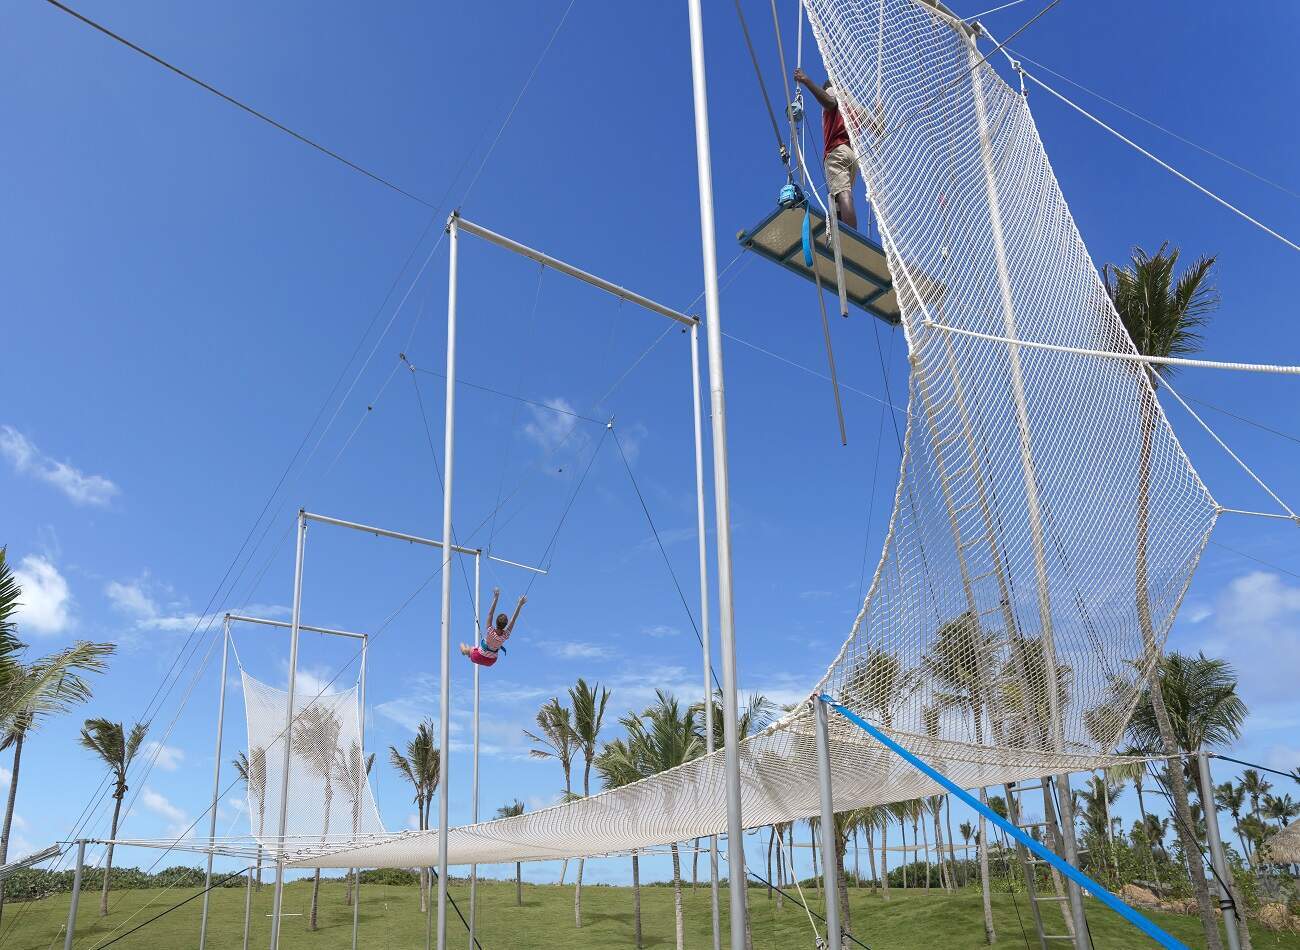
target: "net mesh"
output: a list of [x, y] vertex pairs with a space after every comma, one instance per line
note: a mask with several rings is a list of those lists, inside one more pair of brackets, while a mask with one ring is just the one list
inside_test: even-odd
[[[384, 829], [365, 772], [357, 687], [337, 692], [300, 691], [295, 695], [293, 725], [288, 733], [290, 754], [285, 833], [286, 849], [326, 848], [367, 835], [384, 835]], [[277, 851], [280, 806], [285, 797], [282, 776], [288, 694], [241, 671], [245, 702], [248, 739], [246, 790], [251, 837], [264, 850]]]
[[[922, 0], [807, 0], [808, 12], [874, 203], [900, 303], [912, 367], [905, 447], [889, 535], [867, 597], [838, 656], [817, 687], [881, 727], [965, 788], [1108, 765], [1146, 677], [1153, 667], [1218, 511], [1164, 418], [1145, 370], [1136, 363], [1031, 349], [947, 333], [942, 326], [1095, 350], [1134, 352], [1061, 195], [1024, 97], [1000, 80], [960, 24]], [[725, 780], [720, 752], [632, 785], [536, 813], [450, 830], [450, 863], [493, 862], [611, 853], [725, 831]], [[741, 745], [743, 821], [749, 828], [819, 813], [811, 710], [805, 705]], [[832, 770], [837, 810], [908, 799], [938, 792], [932, 783], [843, 721], [832, 723]], [[435, 833], [412, 833], [300, 857], [303, 865], [417, 865], [438, 860]]]

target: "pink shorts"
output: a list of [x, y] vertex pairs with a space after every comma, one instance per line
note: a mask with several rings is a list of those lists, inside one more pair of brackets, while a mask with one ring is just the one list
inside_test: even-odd
[[490, 667], [496, 663], [499, 657], [497, 653], [490, 652], [482, 649], [478, 646], [474, 646], [469, 653], [469, 657], [473, 663], [486, 667]]

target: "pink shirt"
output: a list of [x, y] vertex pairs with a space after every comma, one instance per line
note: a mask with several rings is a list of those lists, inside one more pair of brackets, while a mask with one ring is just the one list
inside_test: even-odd
[[510, 634], [505, 631], [499, 631], [493, 625], [488, 625], [485, 631], [484, 642], [488, 650], [492, 652], [497, 652], [508, 638]]

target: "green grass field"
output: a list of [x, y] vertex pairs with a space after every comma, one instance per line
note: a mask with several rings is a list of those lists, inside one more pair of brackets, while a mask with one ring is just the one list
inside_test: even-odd
[[[481, 885], [479, 933], [483, 950], [547, 950], [632, 947], [631, 891], [627, 888], [587, 886], [583, 891], [584, 927], [573, 929], [573, 887], [524, 885], [523, 906], [515, 906], [514, 883], [485, 882]], [[984, 947], [978, 890], [947, 896], [894, 890], [888, 903], [864, 890], [852, 892], [854, 932], [874, 950], [931, 950]], [[360, 947], [400, 949], [424, 947], [424, 918], [418, 913], [418, 895], [413, 887], [372, 885], [362, 888]], [[288, 950], [342, 950], [350, 947], [351, 909], [345, 906], [343, 883], [327, 880], [321, 887], [320, 929], [313, 934], [306, 929], [311, 884], [297, 881], [286, 889], [286, 913], [303, 915], [286, 918], [282, 947]], [[113, 894], [110, 917], [98, 917], [98, 892], [84, 893], [80, 908], [76, 947], [97, 947], [194, 892], [126, 890]], [[62, 947], [69, 895], [62, 894], [40, 901], [5, 906], [3, 950], [47, 950]], [[790, 902], [779, 915], [763, 890], [750, 890], [755, 948], [812, 948], [812, 935], [804, 911]], [[167, 950], [197, 946], [200, 901], [196, 900], [113, 944], [117, 948]], [[223, 888], [213, 891], [208, 949], [240, 950], [244, 890]], [[644, 947], [674, 947], [674, 919], [671, 887], [647, 887], [642, 890]], [[1108, 910], [1089, 902], [1090, 925], [1097, 950], [1154, 946]], [[1033, 940], [1025, 898], [995, 895], [995, 916], [1000, 946], [1026, 947], [1017, 918], [1017, 907]], [[686, 946], [709, 947], [709, 903], [707, 886], [686, 893]], [[268, 945], [272, 888], [266, 885], [255, 897], [251, 946], [260, 950]], [[1193, 947], [1203, 946], [1195, 918], [1157, 914], [1157, 922]], [[1261, 950], [1300, 950], [1300, 935], [1277, 935], [1259, 929], [1253, 943]], [[452, 947], [468, 946], [466, 932], [453, 913], [449, 933]], [[465, 909], [468, 896], [466, 886], [452, 886], [453, 897]]]

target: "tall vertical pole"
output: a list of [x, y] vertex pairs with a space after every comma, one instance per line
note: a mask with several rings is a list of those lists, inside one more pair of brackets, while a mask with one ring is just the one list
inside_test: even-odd
[[[1015, 409], [1025, 493], [1025, 507], [1033, 552], [1042, 651], [1047, 681], [1044, 685], [1047, 700], [1050, 736], [1055, 752], [1064, 752], [1064, 735], [1059, 706], [1056, 657], [1045, 544], [1036, 474], [1033, 461], [1027, 403], [1024, 391], [1014, 307], [997, 184], [988, 123], [986, 101], [980, 73], [975, 35], [967, 34], [967, 48], [981, 157], [983, 168], [1005, 336], [1010, 342], [1006, 343], [1011, 387]], [[1073, 825], [1073, 812], [1068, 776], [1055, 778], [1058, 792], [1064, 858], [1077, 868], [1078, 860]], [[1090, 947], [1080, 888], [1071, 881], [1068, 887], [1069, 902], [1075, 926], [1075, 946], [1082, 950]]]
[[833, 793], [832, 788], [826, 703], [816, 696], [813, 700], [814, 709], [821, 811], [820, 827], [825, 902], [825, 916], [827, 945], [830, 950], [842, 950], [842, 940], [839, 899], [837, 831], [835, 827]]
[[[473, 664], [473, 747], [472, 770], [472, 802], [471, 821], [476, 825], [479, 819], [479, 774], [480, 668], [478, 664]], [[469, 950], [475, 949], [476, 930], [477, 865], [471, 865], [470, 883], [469, 918]], [[482, 551], [475, 553], [474, 563], [475, 567], [474, 600], [474, 638], [470, 643], [477, 644], [481, 623], [479, 615], [480, 607], [480, 576]]]
[[68, 916], [65, 932], [64, 950], [73, 950], [77, 915], [83, 874], [85, 849], [85, 841], [80, 839], [77, 843], [77, 855]]
[[214, 772], [209, 821], [209, 838], [205, 878], [205, 889], [203, 895], [198, 950], [204, 950], [209, 910], [209, 902], [214, 856], [214, 843], [217, 819], [218, 800], [220, 792], [220, 780], [225, 700], [229, 650], [230, 624], [228, 617], [223, 619], [223, 651], [219, 683], [219, 698], [216, 728]]
[[[354, 810], [353, 833], [355, 839], [359, 831], [359, 822], [363, 791], [369, 782], [366, 770], [365, 737], [367, 661], [369, 634], [362, 637], [360, 668], [359, 703], [359, 740], [357, 770], [357, 786], [354, 790]], [[360, 868], [353, 868], [353, 912], [351, 950], [357, 950], [359, 926], [360, 880]]]
[[447, 899], [450, 731], [450, 667], [452, 551], [452, 517], [454, 445], [454, 421], [458, 237], [458, 214], [453, 213], [448, 223], [449, 247], [444, 455], [442, 549], [444, 560], [441, 572], [441, 636], [439, 786], [437, 950], [446, 950], [446, 907]]
[[[1215, 872], [1220, 898], [1219, 902], [1230, 950], [1242, 950], [1234, 897], [1229, 888], [1228, 882], [1232, 881], [1232, 873], [1227, 861], [1222, 842], [1214, 796], [1214, 788], [1207, 754], [1201, 750], [1197, 755], [1202, 804], [1205, 817], [1206, 831], [1212, 865]], [[1182, 767], [1177, 762], [1172, 767]]]
[[725, 411], [725, 398], [708, 117], [708, 108], [701, 0], [688, 0], [700, 217], [712, 423], [721, 652], [723, 675], [724, 759], [725, 763], [728, 840], [730, 927], [731, 950], [745, 950], [747, 925], [747, 896], [741, 796], [730, 520], [729, 487]]
[[[704, 470], [698, 331], [697, 324], [690, 329], [696, 479], [698, 559], [700, 599], [700, 629], [702, 642], [706, 749], [710, 755], [715, 751], [714, 712], [709, 621], [710, 609], [709, 602]], [[721, 931], [719, 897], [719, 874], [717, 836], [709, 836], [712, 937], [712, 950], [721, 950]]]
[[303, 572], [307, 526], [304, 510], [299, 509], [290, 634], [290, 649], [285, 724], [282, 736], [283, 747], [278, 824], [278, 847], [276, 855], [276, 877], [273, 901], [270, 950], [278, 950], [282, 912], [285, 863], [285, 844], [289, 790], [288, 786], [291, 762], [291, 734], [294, 717], [294, 709], [301, 612]]
[[254, 874], [251, 869], [246, 879], [244, 915], [241, 950], [248, 950], [249, 946]]

